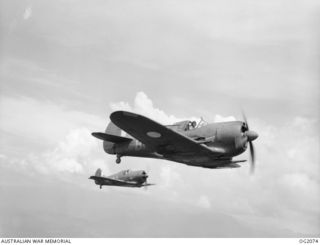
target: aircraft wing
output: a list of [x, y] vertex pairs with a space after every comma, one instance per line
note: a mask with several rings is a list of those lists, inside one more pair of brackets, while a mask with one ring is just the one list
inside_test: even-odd
[[157, 184], [149, 183], [146, 183], [142, 184], [143, 187], [152, 186]]
[[121, 186], [139, 186], [136, 182], [128, 181], [119, 180], [111, 178], [106, 177], [94, 176], [89, 177], [94, 180], [103, 181], [108, 183], [108, 185]]
[[157, 152], [161, 154], [189, 153], [196, 155], [202, 155], [219, 156], [224, 153], [224, 149], [214, 149], [210, 148], [203, 144], [199, 144], [194, 140], [160, 124], [148, 118], [141, 115], [129, 112], [123, 111], [115, 111], [110, 116], [111, 121], [117, 126], [147, 146], [153, 148]]

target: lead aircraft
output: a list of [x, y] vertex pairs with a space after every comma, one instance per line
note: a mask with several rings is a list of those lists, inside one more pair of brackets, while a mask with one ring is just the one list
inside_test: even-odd
[[[116, 155], [116, 163], [121, 163], [121, 157], [127, 156], [163, 159], [173, 161], [192, 166], [208, 168], [235, 168], [240, 167], [239, 163], [247, 160], [233, 160], [232, 158], [246, 151], [248, 144], [250, 149], [251, 167], [252, 173], [255, 165], [255, 154], [254, 147], [252, 142], [258, 137], [257, 133], [249, 129], [248, 123], [244, 114], [243, 115], [244, 121], [237, 121], [213, 123], [206, 123], [202, 120], [198, 124], [194, 121], [184, 121], [178, 122], [172, 125], [163, 125], [142, 115], [125, 111], [115, 111], [110, 116], [111, 121], [104, 132], [106, 133], [98, 132], [91, 133], [94, 137], [103, 140], [103, 148], [106, 153]], [[123, 136], [122, 131], [128, 133]]]

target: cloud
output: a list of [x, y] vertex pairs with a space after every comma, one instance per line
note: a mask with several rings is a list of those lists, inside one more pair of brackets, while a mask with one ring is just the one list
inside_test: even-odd
[[91, 135], [92, 131], [106, 126], [105, 120], [92, 114], [68, 109], [60, 105], [45, 101], [40, 101], [26, 97], [12, 97], [2, 96], [0, 100], [0, 114], [2, 119], [0, 123], [1, 132], [1, 164], [28, 172], [47, 174], [58, 177], [62, 177], [69, 174], [87, 174], [92, 172], [97, 168], [102, 166], [108, 174], [109, 171], [101, 157], [105, 155], [102, 149], [102, 143]]
[[98, 142], [91, 136], [91, 132], [86, 128], [73, 129], [58, 146], [52, 151], [44, 153], [37, 162], [41, 162], [43, 157], [43, 165], [47, 164], [49, 170], [55, 170], [59, 172], [82, 173], [88, 170], [89, 164], [95, 166], [94, 161], [95, 162], [92, 158], [99, 148]]
[[27, 138], [38, 143], [40, 145], [46, 145], [51, 144], [51, 146], [55, 144], [65, 137], [71, 130], [84, 126], [90, 129], [103, 128], [106, 124], [105, 120], [92, 114], [80, 111], [68, 109], [61, 105], [48, 101], [41, 101], [28, 97], [14, 97], [2, 96], [0, 99], [0, 103], [1, 129], [6, 133], [11, 134], [13, 133], [23, 138]]
[[16, 168], [20, 168], [37, 173], [61, 177], [69, 176], [69, 174], [87, 174], [98, 168], [104, 167], [105, 172], [109, 173], [109, 171], [100, 157], [101, 144], [91, 136], [91, 132], [86, 128], [77, 128], [69, 132], [64, 139], [59, 142], [57, 146], [44, 152], [27, 154], [23, 159], [19, 158], [11, 158], [3, 164]]
[[166, 188], [173, 188], [173, 187], [183, 183], [182, 177], [175, 168], [176, 167], [169, 166], [165, 166], [161, 168], [160, 177], [161, 181], [159, 185]]
[[209, 200], [208, 196], [204, 195], [201, 195], [198, 200], [197, 203], [198, 206], [202, 208], [209, 209], [211, 206], [211, 204]]
[[[143, 92], [141, 91], [137, 93], [135, 97], [133, 106], [132, 106], [128, 103], [123, 101], [110, 103], [110, 108], [114, 111], [119, 110], [123, 110], [135, 112], [146, 116], [150, 118], [163, 124], [172, 124], [179, 121], [186, 120], [192, 120], [199, 121], [200, 119], [195, 117], [187, 118], [179, 118], [173, 115], [169, 115], [167, 114], [162, 110], [158, 108], [154, 107], [152, 100]], [[220, 115], [216, 115], [214, 119], [215, 122], [234, 121], [235, 117], [231, 116], [225, 117]]]
[[32, 17], [32, 9], [30, 6], [26, 8], [23, 15], [23, 19], [26, 20], [27, 20]]
[[220, 115], [216, 115], [214, 119], [214, 122], [221, 122], [234, 121], [236, 120], [235, 117], [231, 116], [224, 117]]
[[152, 100], [143, 92], [141, 91], [136, 94], [134, 101], [134, 105], [130, 106], [127, 102], [122, 102], [124, 101], [114, 103], [110, 103], [110, 106], [112, 110], [125, 110], [134, 112], [139, 113], [159, 122], [165, 124], [169, 124], [182, 120], [172, 115], [168, 115], [163, 111], [159, 109], [154, 107]]

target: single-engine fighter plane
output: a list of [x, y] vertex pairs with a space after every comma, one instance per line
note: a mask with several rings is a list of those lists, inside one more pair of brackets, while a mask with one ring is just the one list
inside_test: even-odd
[[[103, 148], [106, 153], [117, 155], [116, 163], [120, 163], [122, 156], [129, 156], [162, 159], [178, 162], [193, 166], [208, 168], [235, 168], [240, 167], [239, 163], [247, 160], [232, 160], [232, 158], [244, 152], [249, 143], [251, 163], [251, 170], [254, 171], [255, 157], [254, 147], [252, 142], [258, 137], [257, 133], [249, 129], [248, 121], [243, 113], [244, 121], [236, 121], [213, 123], [207, 123], [202, 120], [197, 124], [195, 121], [184, 121], [178, 122], [172, 125], [163, 125], [144, 116], [135, 113], [124, 111], [115, 111], [110, 116], [111, 121], [107, 127], [105, 133], [96, 132], [91, 134], [97, 138], [103, 140]], [[128, 134], [124, 136], [121, 135], [122, 130]]]
[[124, 170], [112, 175], [108, 176], [107, 177], [102, 175], [102, 173], [101, 169], [97, 169], [97, 170], [94, 176], [90, 176], [89, 179], [93, 179], [94, 180], [96, 185], [99, 185], [101, 190], [103, 185], [113, 186], [132, 187], [140, 187], [154, 185], [152, 184], [147, 183], [148, 174], [143, 170], [139, 171]]

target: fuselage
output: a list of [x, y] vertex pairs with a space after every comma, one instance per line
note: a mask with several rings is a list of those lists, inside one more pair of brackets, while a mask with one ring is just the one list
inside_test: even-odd
[[115, 180], [128, 181], [139, 183], [141, 183], [145, 182], [147, 177], [148, 177], [145, 171], [143, 170], [131, 171], [133, 170], [124, 170], [112, 175], [108, 176], [108, 178], [115, 179]]
[[[103, 177], [105, 176], [91, 176], [90, 179], [93, 179], [97, 185], [103, 186], [104, 185], [115, 186], [136, 187], [141, 187], [146, 181], [148, 177], [145, 171], [141, 170], [135, 171], [128, 170], [124, 170], [109, 176]], [[115, 183], [113, 180], [120, 181]]]

